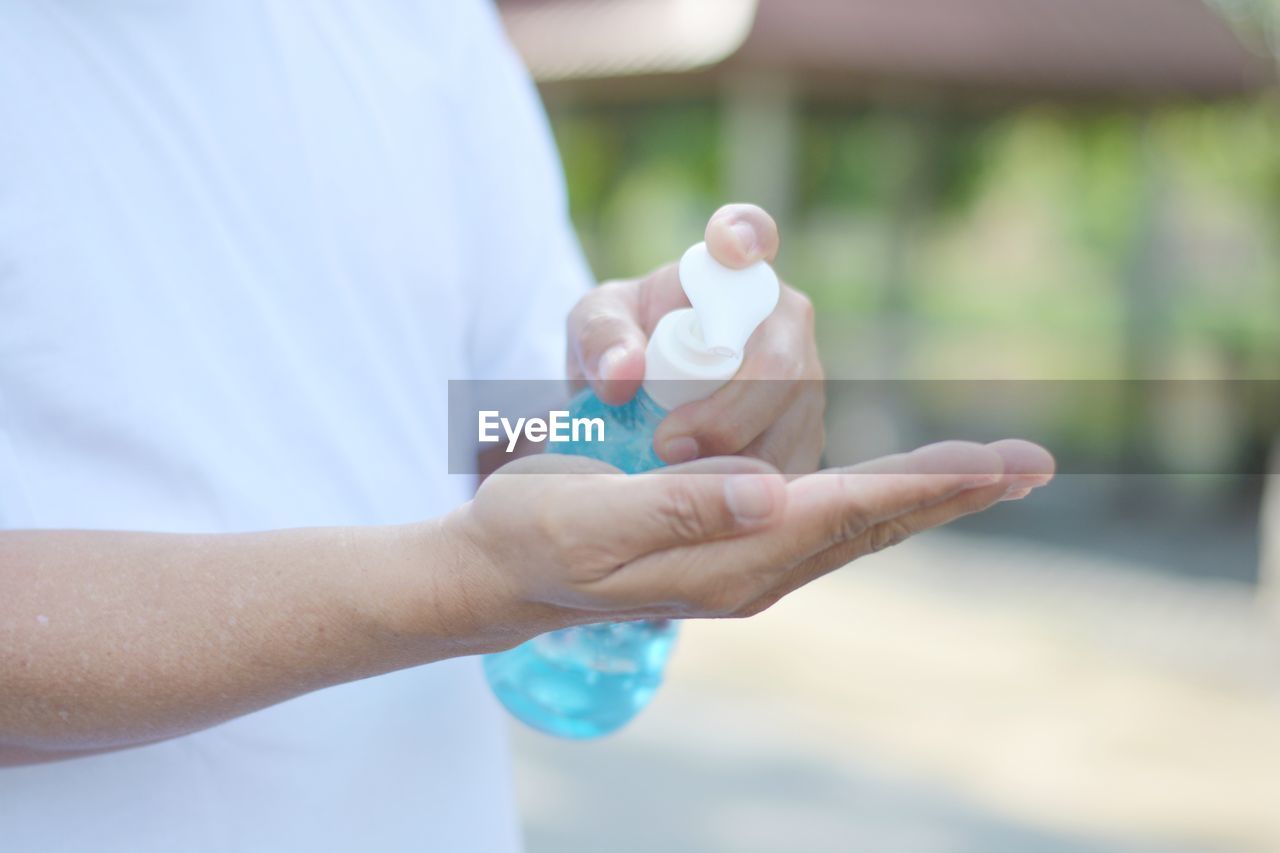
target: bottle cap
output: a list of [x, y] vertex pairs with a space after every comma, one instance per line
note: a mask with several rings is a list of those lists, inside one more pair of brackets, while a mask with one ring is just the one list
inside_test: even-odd
[[712, 258], [704, 242], [687, 250], [679, 264], [679, 278], [693, 308], [675, 310], [661, 318], [650, 338], [646, 353], [645, 390], [657, 404], [668, 410], [709, 396], [735, 375], [741, 365], [746, 343], [754, 331], [776, 306], [780, 291], [776, 273], [762, 260], [742, 270], [729, 269]]

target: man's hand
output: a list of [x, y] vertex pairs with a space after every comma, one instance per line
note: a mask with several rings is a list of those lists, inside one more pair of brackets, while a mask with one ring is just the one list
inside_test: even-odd
[[496, 630], [487, 641], [503, 648], [550, 629], [604, 620], [744, 616], [759, 612], [798, 587], [855, 559], [897, 543], [915, 533], [1023, 494], [1052, 478], [1053, 460], [1042, 448], [1019, 440], [985, 445], [951, 441], [847, 468], [816, 473], [788, 481], [766, 462], [743, 457], [706, 459], [639, 475], [623, 475], [603, 463], [580, 457], [545, 455], [512, 462], [485, 481], [475, 498], [441, 523], [452, 552], [466, 555], [464, 572], [478, 623]]
[[[738, 380], [772, 380], [732, 382], [708, 399], [683, 406], [666, 418], [655, 436], [655, 450], [664, 461], [675, 464], [703, 457], [741, 454], [762, 459], [790, 474], [815, 470], [824, 444], [822, 370], [815, 345], [812, 305], [806, 296], [784, 283], [777, 308], [749, 340]], [[679, 282], [676, 264], [670, 264], [642, 279], [607, 282], [582, 298], [569, 317], [568, 372], [572, 380], [589, 383], [604, 402], [618, 406], [634, 396], [643, 378], [645, 349], [648, 337], [663, 314], [689, 305]], [[711, 217], [704, 236], [711, 255], [730, 268], [743, 268], [762, 259], [772, 262], [779, 249], [779, 234], [773, 219], [757, 206], [736, 204], [723, 207]]]

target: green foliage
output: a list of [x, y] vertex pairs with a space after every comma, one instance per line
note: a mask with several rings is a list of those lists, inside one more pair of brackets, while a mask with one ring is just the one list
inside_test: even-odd
[[[943, 109], [799, 106], [795, 136], [793, 206], [786, 221], [780, 270], [815, 299], [821, 319], [821, 342], [830, 375], [995, 378], [1122, 378], [1134, 376], [1280, 378], [1280, 110], [1267, 98], [1255, 102], [1177, 106], [1145, 114], [1042, 106], [988, 114]], [[581, 107], [552, 113], [570, 187], [573, 214], [598, 276], [634, 275], [673, 258], [700, 234], [707, 216], [734, 192], [724, 179], [727, 145], [718, 104], [708, 100], [625, 107]], [[1066, 441], [1092, 448], [1121, 426], [1092, 423], [1087, 412], [1055, 413]]]

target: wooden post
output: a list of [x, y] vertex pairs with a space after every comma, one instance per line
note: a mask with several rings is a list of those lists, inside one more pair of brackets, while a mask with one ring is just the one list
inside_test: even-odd
[[1260, 559], [1258, 575], [1258, 593], [1260, 601], [1268, 614], [1276, 623], [1280, 625], [1280, 437], [1276, 438], [1271, 451], [1259, 519], [1260, 549]]
[[[875, 362], [870, 375], [880, 378], [901, 379], [910, 374], [909, 367], [918, 334], [918, 319], [912, 316], [914, 275], [913, 255], [938, 196], [938, 160], [945, 141], [945, 120], [934, 103], [927, 101], [890, 108], [885, 119], [889, 125], [885, 146], [878, 152], [888, 177], [889, 195], [878, 285]], [[920, 443], [919, 415], [900, 382], [887, 383], [880, 399], [884, 417], [895, 433], [901, 449], [908, 449]]]
[[723, 90], [723, 149], [725, 153], [724, 184], [728, 200], [754, 203], [766, 208], [783, 227], [792, 219], [794, 199], [796, 144], [796, 106], [791, 84], [782, 74], [741, 72], [726, 79]]
[[[1148, 113], [1137, 116], [1135, 130], [1138, 137], [1135, 166], [1139, 179], [1133, 242], [1130, 247], [1123, 279], [1123, 350], [1122, 381], [1129, 383], [1123, 394], [1125, 415], [1122, 427], [1120, 464], [1122, 474], [1148, 471], [1153, 461], [1150, 449], [1150, 380], [1166, 378], [1168, 310], [1172, 297], [1168, 265], [1176, 247], [1170, 244], [1164, 208], [1168, 200], [1166, 167]], [[1128, 498], [1141, 491], [1121, 488], [1121, 497]], [[1146, 478], [1140, 478], [1136, 482], [1142, 485]]]

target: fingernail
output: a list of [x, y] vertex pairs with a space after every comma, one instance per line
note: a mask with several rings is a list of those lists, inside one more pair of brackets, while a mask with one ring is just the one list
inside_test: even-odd
[[729, 510], [739, 522], [748, 523], [758, 522], [767, 518], [772, 514], [775, 502], [772, 492], [762, 477], [758, 475], [733, 475], [726, 478], [724, 489], [724, 497]]
[[610, 379], [617, 365], [626, 358], [628, 351], [624, 345], [619, 344], [611, 347], [605, 351], [597, 362], [596, 371], [596, 377], [600, 379]]
[[758, 245], [757, 236], [754, 228], [748, 224], [739, 222], [732, 225], [730, 229], [743, 254], [744, 259], [750, 262], [758, 259]]
[[993, 485], [997, 483], [1002, 479], [1002, 475], [997, 473], [982, 473], [970, 475], [965, 482], [966, 488], [978, 488]]
[[1013, 477], [1011, 483], [1011, 488], [1023, 488], [1032, 489], [1040, 487], [1047, 484], [1052, 479], [1052, 475], [1040, 473], [1041, 474], [1018, 474]]
[[671, 439], [664, 443], [659, 455], [669, 464], [679, 464], [697, 459], [699, 451], [697, 441], [691, 437], [684, 436]]
[[1026, 497], [1032, 491], [1033, 487], [1025, 487], [1021, 488], [1015, 488], [1008, 491], [998, 500], [1002, 501], [1012, 501], [1019, 500]]

